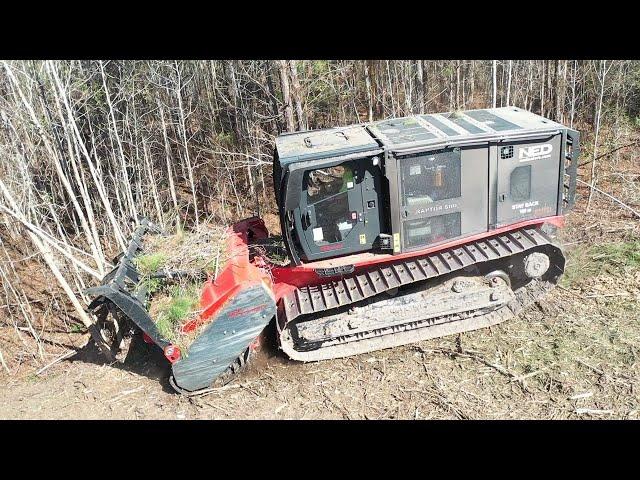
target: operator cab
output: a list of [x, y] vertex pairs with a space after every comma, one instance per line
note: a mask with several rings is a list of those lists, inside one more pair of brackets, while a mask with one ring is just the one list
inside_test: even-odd
[[383, 150], [362, 125], [348, 127], [284, 134], [277, 138], [274, 162], [274, 185], [280, 213], [282, 231], [292, 259], [297, 263], [373, 250], [379, 247], [381, 229], [385, 228], [381, 200], [386, 197], [382, 194], [382, 158]]

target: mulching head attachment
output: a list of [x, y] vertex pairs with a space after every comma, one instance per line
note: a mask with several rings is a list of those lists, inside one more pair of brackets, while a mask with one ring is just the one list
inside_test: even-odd
[[170, 342], [163, 338], [146, 308], [147, 296], [147, 291], [145, 287], [140, 285], [140, 275], [133, 260], [142, 250], [142, 240], [145, 234], [151, 230], [157, 230], [147, 218], [141, 220], [126, 251], [114, 259], [115, 268], [105, 276], [100, 286], [87, 289], [86, 293], [94, 298], [87, 308], [96, 315], [101, 332], [105, 341], [109, 342], [114, 356], [120, 351], [126, 338], [132, 329], [131, 322], [146, 335], [145, 339], [149, 339], [162, 348], [166, 355], [174, 355]]
[[[192, 340], [187, 348], [181, 348], [162, 334], [148, 310], [150, 294], [136, 265], [135, 258], [143, 252], [143, 237], [151, 231], [161, 233], [153, 223], [144, 217], [140, 222], [126, 251], [115, 259], [116, 267], [104, 277], [101, 285], [85, 291], [94, 298], [87, 308], [96, 315], [103, 339], [110, 344], [113, 356], [122, 352], [132, 334], [141, 332], [145, 341], [159, 346], [172, 367], [171, 385], [182, 393], [196, 391], [210, 386], [216, 378], [228, 370], [237, 368], [238, 358], [243, 358], [275, 313], [275, 303], [269, 277], [249, 262], [248, 235], [266, 235], [266, 230], [259, 219], [249, 219], [241, 230], [234, 226], [227, 230], [226, 251], [224, 257], [229, 259], [214, 278], [207, 278], [206, 272], [200, 272], [203, 283], [197, 316], [179, 325], [180, 333], [191, 335]], [[186, 276], [194, 279], [194, 271], [172, 271], [162, 270], [146, 276], [162, 283], [174, 281]]]

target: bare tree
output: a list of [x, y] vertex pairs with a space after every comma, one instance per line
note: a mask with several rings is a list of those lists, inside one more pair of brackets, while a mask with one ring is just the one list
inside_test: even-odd
[[590, 189], [586, 210], [589, 211], [591, 204], [593, 194], [596, 184], [596, 164], [598, 149], [598, 144], [601, 124], [603, 101], [604, 97], [606, 76], [612, 66], [607, 67], [607, 60], [603, 60], [599, 62], [599, 67], [597, 73], [597, 78], [599, 85], [599, 94], [598, 99], [595, 105], [595, 126], [594, 133], [593, 158], [591, 162]]
[[300, 130], [307, 130], [307, 125], [306, 118], [301, 97], [301, 88], [297, 72], [297, 64], [295, 60], [291, 60], [289, 63], [289, 70], [292, 82], [292, 94], [296, 108], [296, 112], [298, 120], [298, 126]]
[[511, 83], [512, 81], [512, 71], [513, 61], [509, 59], [508, 68], [508, 80], [506, 92], [506, 106], [510, 106]]
[[284, 108], [287, 130], [290, 132], [295, 131], [295, 125], [293, 113], [291, 93], [290, 94], [289, 71], [287, 62], [286, 60], [279, 61], [280, 75], [281, 86], [284, 104]]
[[492, 98], [492, 108], [496, 108], [497, 96], [497, 82], [496, 78], [497, 68], [497, 61], [493, 59], [492, 66], [492, 83], [493, 87]]

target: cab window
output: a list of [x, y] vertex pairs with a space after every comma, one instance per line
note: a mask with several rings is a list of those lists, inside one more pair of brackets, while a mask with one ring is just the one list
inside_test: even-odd
[[355, 187], [355, 172], [352, 164], [347, 163], [331, 167], [322, 168], [306, 172], [305, 177], [305, 182], [307, 193], [307, 204], [314, 207], [316, 224], [311, 225], [314, 243], [319, 246], [344, 241], [351, 231], [356, 222], [349, 205], [349, 191]]

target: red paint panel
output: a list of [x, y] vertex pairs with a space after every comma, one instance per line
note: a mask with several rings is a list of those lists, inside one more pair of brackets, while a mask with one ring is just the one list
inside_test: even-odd
[[227, 230], [227, 255], [229, 259], [215, 280], [210, 278], [203, 286], [200, 301], [200, 308], [202, 312], [199, 317], [183, 325], [181, 329], [184, 333], [192, 331], [198, 326], [212, 320], [224, 305], [241, 290], [248, 287], [261, 282], [265, 284], [268, 290], [272, 292], [272, 283], [271, 278], [267, 272], [250, 262], [248, 244], [250, 238], [263, 239], [268, 237], [268, 231], [262, 219], [253, 217], [230, 226]]
[[324, 252], [327, 251], [331, 251], [340, 249], [344, 248], [342, 243], [336, 243], [334, 244], [324, 245], [319, 247], [319, 250]]
[[274, 292], [277, 300], [288, 293], [297, 288], [327, 282], [327, 277], [321, 278], [315, 272], [315, 268], [325, 268], [351, 264], [355, 266], [356, 271], [374, 265], [382, 265], [437, 252], [441, 250], [452, 248], [473, 241], [477, 241], [495, 235], [511, 231], [519, 228], [549, 223], [559, 227], [564, 226], [564, 216], [552, 216], [520, 222], [496, 229], [468, 236], [435, 246], [395, 255], [387, 254], [376, 254], [368, 252], [333, 259], [316, 261], [297, 266], [287, 267], [274, 267], [271, 271], [274, 281]]

